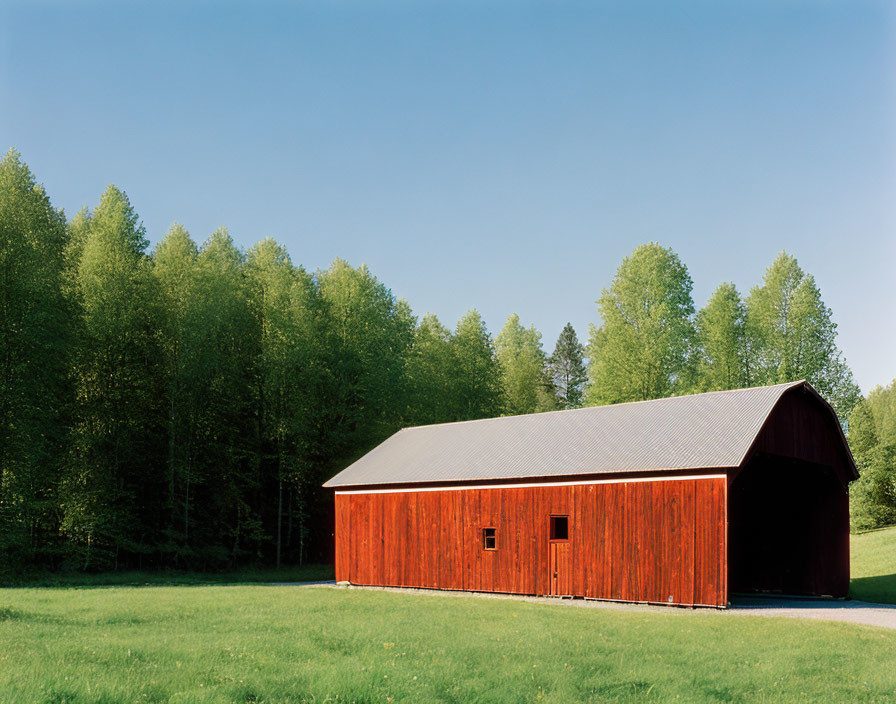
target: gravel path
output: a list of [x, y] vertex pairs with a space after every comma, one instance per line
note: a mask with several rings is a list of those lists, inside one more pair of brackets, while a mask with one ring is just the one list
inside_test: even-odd
[[854, 600], [825, 600], [770, 598], [752, 598], [740, 597], [734, 599], [732, 607], [726, 613], [778, 617], [808, 618], [871, 625], [892, 629], [896, 629], [896, 605], [872, 603]]
[[[876, 626], [896, 630], [896, 605], [880, 604], [849, 600], [830, 600], [812, 599], [735, 597], [730, 608], [722, 610], [710, 609], [716, 613], [734, 616], [752, 616], [806, 618]], [[454, 598], [469, 598], [506, 599], [575, 608], [598, 608], [616, 610], [664, 613], [693, 613], [705, 610], [604, 601], [577, 599], [562, 599], [504, 594], [387, 587], [368, 587], [342, 586], [330, 581], [310, 583], [280, 583], [281, 586], [295, 586], [358, 589], [413, 594], [421, 594]]]

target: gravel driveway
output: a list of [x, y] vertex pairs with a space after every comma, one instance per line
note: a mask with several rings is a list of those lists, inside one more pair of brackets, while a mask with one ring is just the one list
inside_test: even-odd
[[[713, 610], [717, 613], [735, 616], [752, 616], [806, 618], [876, 626], [896, 630], [896, 605], [871, 603], [852, 600], [827, 600], [817, 599], [734, 597], [731, 606], [725, 610]], [[599, 608], [632, 611], [648, 611], [660, 613], [690, 613], [704, 610], [677, 609], [673, 607], [578, 599], [563, 599], [489, 593], [386, 587], [349, 587], [338, 585], [331, 581], [311, 583], [282, 583], [298, 586], [358, 589], [441, 596], [452, 598], [475, 598], [508, 599], [576, 608]]]
[[809, 618], [870, 625], [896, 629], [896, 605], [881, 604], [852, 600], [825, 600], [803, 599], [734, 597], [732, 602], [732, 606], [726, 613], [780, 617]]

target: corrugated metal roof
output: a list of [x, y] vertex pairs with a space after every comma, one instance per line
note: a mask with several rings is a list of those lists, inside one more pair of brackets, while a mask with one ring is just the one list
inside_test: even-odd
[[406, 428], [395, 434], [328, 481], [324, 487], [475, 481], [708, 468], [738, 467], [779, 399], [787, 390], [806, 383], [799, 382], [606, 406]]

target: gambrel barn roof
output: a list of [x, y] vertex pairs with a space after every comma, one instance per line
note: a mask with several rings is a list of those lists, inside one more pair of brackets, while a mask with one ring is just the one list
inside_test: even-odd
[[332, 488], [359, 486], [492, 481], [496, 480], [543, 479], [583, 475], [664, 472], [678, 470], [735, 468], [741, 465], [780, 398], [793, 388], [804, 387], [833, 414], [833, 410], [806, 381], [778, 385], [708, 393], [605, 406], [407, 428], [397, 432], [323, 485]]

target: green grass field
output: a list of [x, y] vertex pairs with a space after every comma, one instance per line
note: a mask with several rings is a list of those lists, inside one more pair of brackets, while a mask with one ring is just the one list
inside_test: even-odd
[[253, 583], [301, 582], [333, 580], [333, 565], [307, 565], [276, 568], [247, 568], [232, 572], [216, 572], [212, 573], [165, 571], [153, 572], [137, 571], [108, 572], [95, 574], [87, 573], [40, 573], [0, 577], [0, 587], [90, 587], [113, 586], [166, 586], [229, 585]]
[[896, 603], [896, 526], [851, 536], [851, 580], [850, 594], [853, 598], [875, 602]]
[[[502, 702], [532, 701], [699, 702], [896, 702], [896, 632], [854, 625], [668, 609], [664, 613], [589, 609], [474, 597], [463, 598], [310, 587], [209, 584], [213, 582], [287, 581], [328, 577], [327, 567], [228, 575], [117, 575], [132, 586], [101, 586], [113, 577], [82, 578], [79, 586], [33, 588], [0, 589], [0, 703], [115, 704], [122, 702]], [[853, 537], [855, 597], [895, 600], [896, 528]]]
[[383, 701], [513, 702], [522, 701], [875, 702], [896, 701], [896, 632], [841, 624], [689, 612], [638, 613], [479, 598], [460, 598], [312, 587], [254, 586], [231, 586], [5, 590], [0, 595], [0, 696], [3, 703], [234, 702], [364, 702]]

